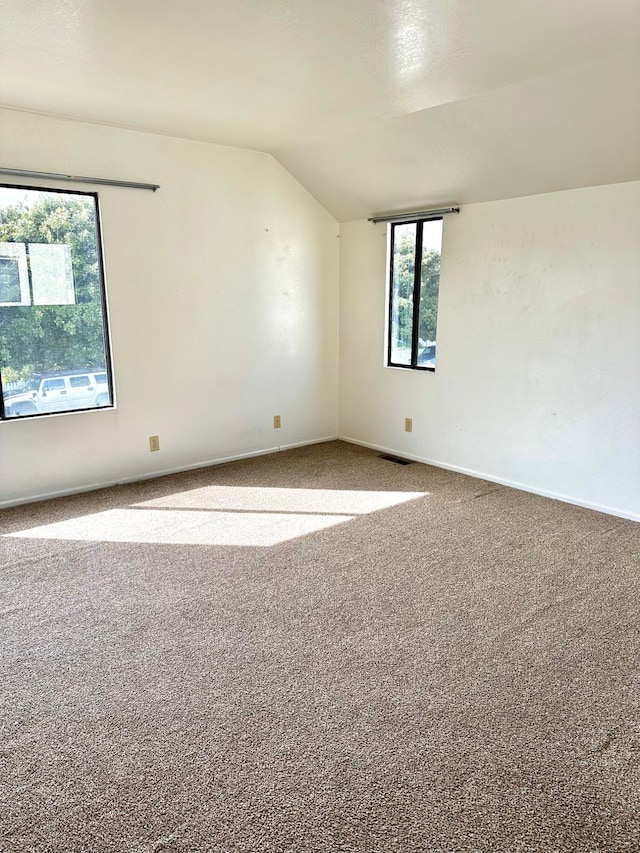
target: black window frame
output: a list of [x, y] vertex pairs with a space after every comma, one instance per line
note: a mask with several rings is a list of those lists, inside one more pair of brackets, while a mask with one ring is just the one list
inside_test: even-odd
[[[67, 195], [74, 195], [92, 198], [95, 216], [97, 271], [100, 296], [100, 305], [104, 338], [105, 366], [98, 371], [94, 368], [87, 369], [86, 373], [97, 373], [106, 374], [110, 404], [106, 406], [79, 408], [72, 408], [48, 412], [39, 412], [6, 417], [1, 366], [0, 367], [0, 422], [13, 422], [36, 418], [73, 414], [89, 411], [115, 410], [115, 401], [112, 360], [111, 335], [108, 314], [102, 225], [99, 192], [89, 190], [77, 190], [65, 188], [35, 185], [28, 185], [0, 180], [0, 189], [10, 189]], [[75, 371], [60, 370], [60, 373], [66, 375]]]
[[[423, 224], [428, 222], [445, 220], [442, 215], [437, 215], [404, 220], [390, 223], [389, 278], [389, 286], [387, 328], [387, 362], [386, 366], [434, 373], [437, 367], [421, 365], [417, 363], [419, 352], [420, 291], [421, 285], [423, 234]], [[416, 224], [416, 237], [414, 255], [413, 312], [412, 321], [411, 364], [392, 362], [393, 290], [395, 229], [400, 226]]]

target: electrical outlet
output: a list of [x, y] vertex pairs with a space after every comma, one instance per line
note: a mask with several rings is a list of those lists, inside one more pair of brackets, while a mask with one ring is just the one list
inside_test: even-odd
[[273, 421], [274, 429], [278, 429], [281, 428], [281, 416], [279, 415], [275, 415], [273, 419]]
[[149, 437], [150, 452], [155, 452], [160, 450], [159, 435]]
[[405, 418], [405, 431], [409, 433], [413, 432], [412, 431], [412, 418]]

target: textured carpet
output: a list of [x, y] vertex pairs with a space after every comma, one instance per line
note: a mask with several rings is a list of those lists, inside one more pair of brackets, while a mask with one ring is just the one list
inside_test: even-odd
[[401, 467], [361, 448], [333, 442], [199, 471], [0, 512], [0, 851], [67, 853], [270, 853], [440, 851], [640, 851], [639, 525], [419, 464]]

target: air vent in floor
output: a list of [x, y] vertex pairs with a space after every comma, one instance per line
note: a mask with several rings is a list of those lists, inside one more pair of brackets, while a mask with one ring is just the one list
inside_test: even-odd
[[383, 460], [393, 462], [400, 465], [407, 465], [411, 464], [411, 460], [409, 460], [390, 455], [384, 454], [379, 457]]

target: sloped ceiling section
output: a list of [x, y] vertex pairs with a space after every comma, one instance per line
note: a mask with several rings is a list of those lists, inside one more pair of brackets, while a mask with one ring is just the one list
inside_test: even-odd
[[[640, 62], [640, 2], [634, 0], [393, 0], [118, 0], [16, 0], [3, 6], [0, 105], [271, 152], [340, 220], [360, 218], [376, 211], [452, 201], [469, 202], [640, 178]], [[41, 169], [55, 171], [54, 155]]]
[[640, 179], [640, 63], [634, 55], [563, 71], [386, 121], [374, 122], [352, 133], [278, 152], [278, 160], [341, 221], [360, 219], [377, 212], [486, 201]]

